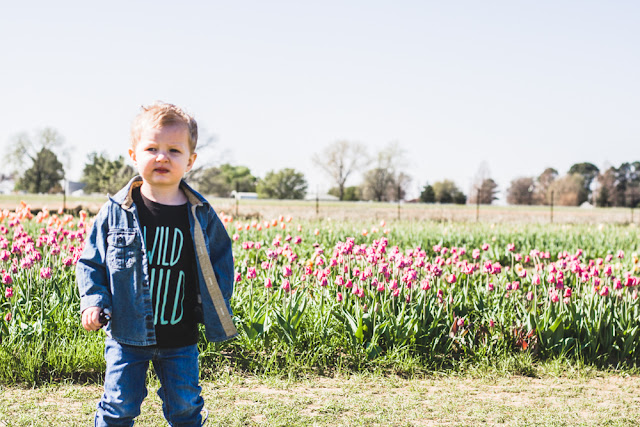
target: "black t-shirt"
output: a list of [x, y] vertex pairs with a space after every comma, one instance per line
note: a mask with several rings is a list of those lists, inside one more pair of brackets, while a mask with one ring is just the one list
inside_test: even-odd
[[142, 195], [138, 186], [131, 194], [136, 205], [147, 252], [155, 330], [158, 347], [173, 348], [195, 344], [199, 340], [195, 310], [197, 303], [197, 279], [195, 267], [195, 255], [193, 242], [190, 232], [187, 204], [173, 206], [153, 202]]

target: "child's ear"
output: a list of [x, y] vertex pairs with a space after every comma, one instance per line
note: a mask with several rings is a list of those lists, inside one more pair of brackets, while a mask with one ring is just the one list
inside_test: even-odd
[[189, 157], [189, 160], [187, 166], [186, 172], [189, 172], [193, 166], [197, 157], [197, 153], [193, 152]]
[[136, 160], [135, 151], [131, 146], [128, 150], [129, 157], [130, 157], [134, 164], [136, 164]]

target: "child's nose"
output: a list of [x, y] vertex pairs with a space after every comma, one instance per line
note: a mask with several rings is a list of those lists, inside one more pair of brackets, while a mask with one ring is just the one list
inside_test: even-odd
[[166, 153], [162, 152], [158, 152], [158, 153], [156, 157], [156, 161], [165, 161], [167, 160], [167, 156]]

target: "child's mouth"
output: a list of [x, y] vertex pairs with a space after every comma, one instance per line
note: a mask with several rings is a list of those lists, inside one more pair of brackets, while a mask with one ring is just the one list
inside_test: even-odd
[[155, 169], [156, 172], [159, 173], [163, 174], [168, 172], [168, 169], [160, 168], [159, 169]]

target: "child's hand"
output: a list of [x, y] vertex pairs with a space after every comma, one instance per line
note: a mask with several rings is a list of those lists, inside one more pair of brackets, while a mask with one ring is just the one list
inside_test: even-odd
[[84, 328], [88, 331], [95, 331], [100, 329], [104, 325], [100, 321], [100, 314], [102, 309], [99, 307], [89, 307], [82, 312], [82, 324]]

